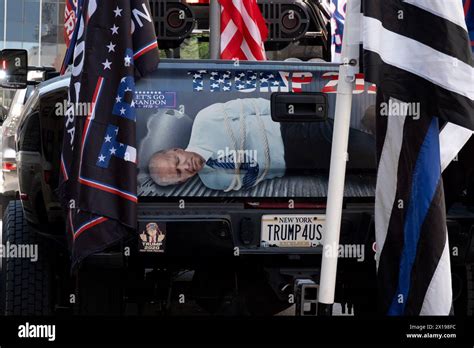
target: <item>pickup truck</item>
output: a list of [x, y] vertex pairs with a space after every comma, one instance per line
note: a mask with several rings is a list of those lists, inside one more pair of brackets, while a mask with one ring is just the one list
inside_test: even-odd
[[[61, 312], [84, 314], [133, 314], [180, 313], [183, 304], [191, 304], [196, 313], [273, 315], [295, 304], [297, 315], [315, 315], [324, 230], [328, 180], [328, 165], [335, 105], [338, 65], [329, 63], [293, 62], [231, 62], [204, 60], [194, 61], [163, 59], [157, 71], [138, 82], [134, 98], [137, 115], [139, 210], [136, 235], [116, 246], [87, 258], [72, 276], [64, 230], [64, 215], [56, 191], [59, 180], [59, 167], [64, 121], [55, 110], [66, 102], [69, 85], [68, 75], [38, 84], [22, 111], [16, 141], [20, 199], [9, 203], [3, 221], [3, 243], [38, 244], [38, 261], [19, 258], [2, 258], [1, 280], [2, 312], [9, 315], [43, 315]], [[351, 131], [340, 246], [336, 249], [340, 258], [337, 277], [336, 301], [361, 316], [376, 313], [376, 283], [374, 229], [375, 158], [373, 127], [374, 86], [366, 85], [359, 75], [352, 108]], [[452, 257], [455, 309], [457, 314], [473, 314], [474, 213], [470, 204], [458, 199], [448, 213], [449, 244], [458, 250]], [[251, 168], [258, 166], [265, 167], [265, 176], [238, 174], [229, 158], [239, 158]], [[212, 151], [218, 159], [210, 163], [206, 155]], [[295, 109], [283, 118], [289, 104]]]

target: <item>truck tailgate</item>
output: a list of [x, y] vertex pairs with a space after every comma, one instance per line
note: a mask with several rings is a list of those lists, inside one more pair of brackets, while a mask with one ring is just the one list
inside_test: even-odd
[[[163, 197], [234, 197], [251, 198], [286, 197], [323, 198], [327, 196], [329, 156], [332, 131], [326, 132], [334, 117], [338, 65], [329, 63], [281, 62], [243, 62], [163, 60], [156, 72], [141, 80], [136, 87], [134, 105], [137, 110], [138, 166], [138, 193], [140, 197], [158, 198]], [[309, 175], [306, 171], [289, 176], [288, 146], [293, 144], [284, 138], [283, 123], [274, 122], [270, 117], [270, 97], [273, 92], [325, 92], [328, 98], [328, 122], [313, 134], [300, 127], [299, 132], [305, 133], [292, 138], [297, 142], [302, 138], [325, 138], [325, 146], [301, 147], [301, 152], [307, 152], [306, 158], [319, 155], [326, 163], [319, 163], [323, 169]], [[369, 111], [375, 103], [374, 89], [364, 84], [362, 77], [358, 76], [351, 117], [351, 130], [359, 138], [368, 139], [370, 145], [355, 151], [356, 157], [375, 158], [374, 138], [372, 134], [374, 125]], [[352, 198], [362, 198], [375, 197], [375, 170], [351, 170], [346, 179], [345, 196]], [[178, 182], [174, 172], [182, 159], [177, 156], [175, 165], [172, 149], [178, 149], [186, 154], [197, 152], [204, 162], [202, 171], [195, 170], [196, 161], [191, 158], [190, 166], [196, 173]], [[259, 180], [250, 177], [252, 164], [238, 164], [242, 172], [227, 168], [218, 178], [206, 173], [218, 170], [208, 162], [236, 158], [239, 151], [245, 152], [242, 158], [253, 158]], [[284, 149], [279, 152], [273, 148], [283, 145], [274, 145], [276, 136], [272, 132], [280, 132]], [[263, 140], [258, 139], [260, 126], [272, 142], [262, 145]], [[170, 164], [173, 175], [168, 177], [164, 174], [164, 157]], [[256, 114], [267, 122], [262, 126], [254, 119]], [[348, 166], [354, 157], [350, 152]], [[227, 185], [234, 179], [239, 184]], [[284, 159], [278, 159], [282, 152], [286, 155]], [[238, 127], [242, 127], [246, 130], [242, 134]], [[255, 114], [251, 109], [257, 104]], [[297, 148], [292, 153], [299, 153]]]

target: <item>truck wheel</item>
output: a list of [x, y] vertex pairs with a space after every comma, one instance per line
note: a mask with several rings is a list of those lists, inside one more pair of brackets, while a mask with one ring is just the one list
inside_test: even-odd
[[474, 264], [471, 264], [466, 266], [467, 275], [466, 282], [467, 298], [467, 313], [465, 313], [469, 316], [473, 316], [474, 314]]
[[6, 208], [3, 223], [2, 241], [5, 246], [10, 245], [18, 246], [23, 244], [34, 245], [38, 245], [37, 254], [37, 259], [34, 263], [31, 258], [6, 257], [2, 259], [2, 269], [1, 290], [2, 314], [9, 315], [48, 315], [52, 313], [51, 280], [52, 279], [50, 266], [46, 257], [48, 253], [45, 249], [45, 244], [40, 236], [38, 236], [24, 218], [22, 205], [19, 200], [9, 202]]

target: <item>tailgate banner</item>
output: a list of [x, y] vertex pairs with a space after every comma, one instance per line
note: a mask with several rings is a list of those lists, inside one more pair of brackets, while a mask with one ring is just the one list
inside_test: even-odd
[[[314, 190], [322, 179], [327, 181], [329, 168], [337, 79], [337, 64], [309, 64], [305, 66], [279, 62], [277, 71], [274, 65], [253, 63], [236, 65], [219, 63], [218, 68], [198, 69], [191, 63], [176, 64], [163, 62], [157, 72], [139, 82], [135, 99], [137, 110], [137, 136], [139, 140], [138, 158], [139, 174], [138, 194], [142, 196], [185, 197], [234, 196], [245, 197], [314, 196]], [[349, 173], [373, 175], [375, 170], [374, 105], [374, 86], [364, 85], [363, 76], [358, 76], [358, 87], [355, 92], [350, 134], [348, 167]], [[329, 100], [329, 119], [325, 122], [298, 123], [294, 122], [277, 123], [272, 120], [270, 100], [271, 92], [297, 92], [303, 91], [326, 92]]]

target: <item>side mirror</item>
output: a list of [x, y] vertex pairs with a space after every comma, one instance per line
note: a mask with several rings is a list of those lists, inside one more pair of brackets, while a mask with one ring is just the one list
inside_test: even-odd
[[11, 89], [22, 89], [27, 87], [28, 63], [28, 56], [26, 50], [9, 49], [5, 49], [0, 52], [0, 87]]

